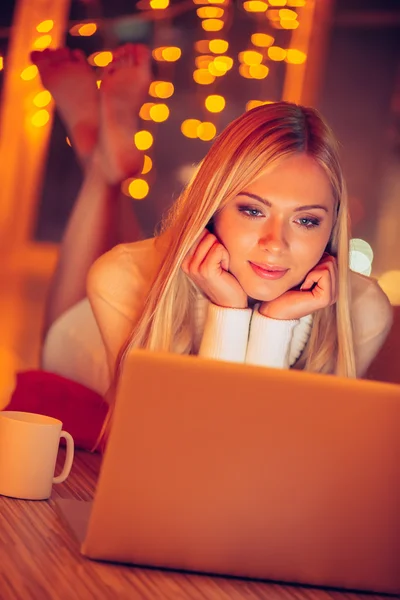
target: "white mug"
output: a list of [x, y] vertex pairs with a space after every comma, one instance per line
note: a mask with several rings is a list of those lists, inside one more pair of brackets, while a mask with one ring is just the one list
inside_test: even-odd
[[[31, 500], [44, 500], [50, 497], [53, 483], [61, 483], [66, 480], [72, 467], [74, 452], [74, 441], [70, 434], [62, 430], [62, 422], [54, 418], [37, 414], [12, 411], [1, 411], [0, 416], [0, 494], [15, 498]], [[66, 442], [66, 457], [64, 466], [60, 475], [54, 476], [60, 438], [64, 438]]]

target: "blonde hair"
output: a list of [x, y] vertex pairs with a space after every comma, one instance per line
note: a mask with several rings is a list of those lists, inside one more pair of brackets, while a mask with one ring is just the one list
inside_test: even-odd
[[216, 212], [265, 171], [272, 163], [298, 153], [305, 153], [314, 159], [324, 170], [330, 181], [336, 206], [336, 216], [327, 251], [337, 258], [339, 278], [338, 285], [338, 298], [336, 304], [315, 313], [310, 337], [306, 348], [295, 367], [321, 373], [333, 373], [349, 377], [355, 377], [355, 364], [350, 313], [349, 267], [348, 262], [349, 242], [348, 205], [345, 184], [339, 160], [336, 141], [330, 129], [315, 109], [302, 107], [291, 103], [279, 102], [256, 108], [240, 116], [221, 133], [202, 162], [191, 182], [170, 211], [162, 226], [161, 239], [167, 248], [161, 265], [145, 301], [141, 317], [120, 353], [116, 363], [114, 391], [126, 353], [133, 348], [138, 348], [187, 354], [194, 352], [195, 326], [192, 307], [197, 293], [195, 286], [181, 269], [182, 261]]

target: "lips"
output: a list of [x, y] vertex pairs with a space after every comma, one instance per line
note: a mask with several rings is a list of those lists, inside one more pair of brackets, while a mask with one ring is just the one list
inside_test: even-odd
[[249, 261], [249, 263], [255, 273], [260, 277], [264, 279], [272, 280], [276, 280], [281, 278], [287, 273], [289, 269], [281, 267], [270, 265], [262, 265]]

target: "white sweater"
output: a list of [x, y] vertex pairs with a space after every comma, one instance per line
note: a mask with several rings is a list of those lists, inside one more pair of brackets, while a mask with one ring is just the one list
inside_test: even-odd
[[[101, 393], [105, 392], [109, 385], [111, 372], [119, 351], [140, 316], [144, 300], [162, 258], [153, 238], [132, 244], [118, 246], [100, 258], [91, 269], [88, 281], [88, 298], [70, 309], [54, 322], [47, 335], [43, 349], [42, 364], [43, 368], [74, 380]], [[311, 314], [297, 321], [274, 320], [263, 316], [256, 309], [232, 309], [215, 306], [199, 293], [194, 307], [196, 328], [194, 344], [198, 354], [205, 357], [279, 368], [290, 368], [300, 356], [309, 338], [312, 322]], [[392, 320], [392, 310], [385, 295], [374, 280], [353, 273], [352, 284], [352, 312], [357, 370], [358, 376], [363, 374], [381, 346], [390, 328]]]

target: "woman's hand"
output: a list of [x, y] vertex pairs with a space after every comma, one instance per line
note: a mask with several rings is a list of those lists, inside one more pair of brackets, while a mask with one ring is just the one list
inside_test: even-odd
[[213, 303], [222, 307], [233, 308], [247, 308], [248, 304], [248, 299], [246, 294], [235, 277], [229, 271], [229, 254], [225, 247], [217, 240], [216, 236], [205, 230], [202, 236], [185, 258], [182, 264], [182, 269], [185, 273], [201, 290], [208, 298]]
[[258, 311], [263, 315], [274, 319], [287, 320], [296, 320], [305, 316], [318, 310], [334, 304], [337, 299], [337, 263], [335, 258], [325, 253], [319, 263], [309, 272], [304, 281], [298, 290], [290, 290], [271, 302], [263, 302]]

